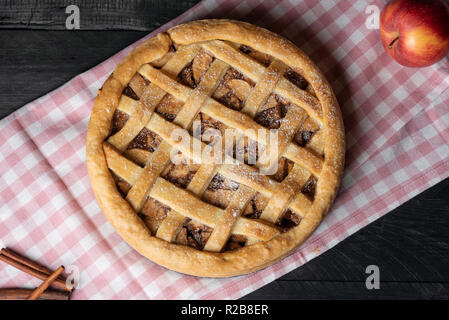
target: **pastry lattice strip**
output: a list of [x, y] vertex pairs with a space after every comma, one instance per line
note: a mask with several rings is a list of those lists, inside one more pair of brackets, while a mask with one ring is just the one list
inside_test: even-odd
[[[265, 129], [250, 117], [226, 107], [209, 97], [205, 98], [204, 89], [201, 85], [193, 90], [177, 82], [163, 72], [156, 69], [147, 63], [138, 71], [152, 82], [142, 96], [150, 95], [157, 98], [147, 103], [135, 102], [137, 108], [130, 103], [120, 103], [119, 108], [124, 105], [123, 111], [127, 112], [131, 116], [124, 128], [107, 140], [121, 150], [141, 131], [142, 127], [135, 124], [141, 119], [140, 124], [147, 122], [157, 104], [166, 92], [186, 103], [173, 122], [181, 124], [185, 129], [191, 123], [183, 123], [189, 118], [193, 120], [192, 115], [196, 115], [200, 111], [229, 126], [251, 134], [248, 137], [262, 144], [267, 143], [256, 134]], [[318, 178], [322, 165], [322, 160], [314, 153], [291, 142], [291, 128], [281, 129], [280, 134], [290, 133], [289, 137], [280, 139], [280, 154], [306, 168]], [[171, 66], [176, 65], [179, 69], [193, 58], [200, 48], [196, 46], [188, 46], [188, 54], [178, 51], [181, 59], [176, 59], [177, 55], [166, 64], [170, 70], [176, 69]], [[218, 41], [220, 48], [225, 48], [227, 53], [224, 57], [234, 56], [239, 59], [248, 58], [230, 46]], [[296, 107], [291, 109], [297, 109], [287, 113], [287, 118], [292, 112], [296, 112], [296, 116], [291, 116], [287, 123], [291, 122], [295, 128], [306, 114]], [[218, 65], [217, 70], [224, 70], [224, 64], [213, 63], [211, 69]], [[253, 71], [252, 76], [263, 80], [265, 76]], [[289, 81], [282, 79], [278, 79], [279, 83], [287, 83], [291, 85]], [[258, 108], [250, 107], [251, 113], [255, 113]], [[271, 63], [279, 69], [279, 61]], [[247, 100], [252, 101], [256, 94], [252, 94]], [[216, 74], [216, 70], [206, 73], [205, 79], [208, 74]], [[263, 69], [265, 68], [253, 61], [253, 64]], [[269, 67], [266, 74], [271, 75], [272, 71]], [[218, 51], [213, 45], [214, 53]], [[299, 89], [295, 87], [295, 91], [304, 91]], [[204, 44], [205, 48], [210, 49], [208, 45]], [[255, 92], [259, 88], [256, 84]], [[174, 60], [178, 63], [170, 63]], [[264, 85], [261, 89], [267, 89]], [[171, 74], [176, 74], [176, 70]], [[212, 82], [209, 77], [208, 82]], [[264, 101], [259, 98], [259, 102]], [[165, 71], [165, 65], [162, 70]]]
[[[267, 176], [259, 173], [258, 169], [242, 163], [236, 164], [226, 164], [220, 165], [218, 172], [228, 178], [252, 188], [259, 192], [266, 197], [272, 197], [279, 183], [271, 179]], [[182, 144], [170, 134], [176, 130], [180, 131], [185, 130], [185, 134], [188, 134], [187, 130], [183, 129], [175, 124], [164, 119], [157, 114], [153, 114], [150, 122], [145, 126], [156, 133], [164, 139], [163, 143], [168, 144], [182, 152], [183, 155], [194, 161], [201, 162], [202, 152], [212, 153], [212, 147], [202, 142], [198, 141], [201, 145], [200, 151], [192, 147], [192, 144]], [[291, 209], [303, 216], [302, 210], [297, 210], [297, 208], [291, 207]], [[295, 153], [296, 151], [288, 149], [286, 153], [289, 152]], [[234, 160], [230, 156], [226, 155], [229, 161]], [[206, 164], [204, 166], [211, 166], [214, 164]], [[152, 159], [148, 161], [148, 163], [152, 162]], [[303, 148], [298, 147], [301, 151]], [[194, 178], [191, 183], [196, 179]], [[122, 176], [118, 173], [123, 178]]]
[[[207, 73], [199, 87], [193, 90], [174, 81], [168, 76], [165, 73], [175, 76], [180, 70], [183, 65], [194, 57], [198, 50], [197, 46], [182, 47], [190, 49], [190, 55], [183, 54], [179, 56], [186, 58], [185, 60], [172, 58], [163, 68], [164, 73], [161, 72], [149, 65], [145, 65], [141, 68], [140, 73], [147, 77], [152, 82], [142, 94], [141, 101], [138, 102], [132, 101], [124, 95], [120, 104], [119, 109], [131, 115], [130, 120], [128, 120], [129, 126], [126, 126], [115, 135], [110, 137], [109, 141], [121, 150], [138, 134], [142, 128], [137, 125], [136, 121], [130, 121], [134, 119], [142, 119], [140, 123], [145, 123], [150, 117], [151, 119], [146, 126], [162, 136], [160, 130], [154, 130], [158, 122], [166, 122], [165, 125], [169, 124], [174, 125], [154, 114], [153, 111], [156, 106], [165, 93], [166, 91], [182, 101], [186, 103], [177, 116], [174, 122], [185, 128], [189, 127], [193, 118], [191, 115], [196, 115], [200, 110], [202, 102], [206, 102], [201, 111], [212, 116], [213, 117], [233, 127], [238, 127], [238, 123], [243, 123], [243, 128], [248, 129], [254, 128], [261, 129], [263, 128], [248, 117], [244, 117], [243, 119], [239, 119], [236, 114], [232, 114], [220, 119], [219, 114], [226, 114], [227, 110], [231, 110], [223, 106], [210, 98], [209, 98], [215, 88], [214, 86], [207, 85], [207, 82], [214, 84], [218, 84], [218, 79], [211, 77], [207, 80], [207, 74], [216, 75], [218, 70], [220, 75], [225, 70], [226, 64], [217, 59], [209, 69], [218, 69]], [[143, 175], [147, 179], [139, 179], [142, 180], [149, 181], [148, 177], [152, 177], [151, 181], [157, 183], [162, 179], [157, 177], [163, 169], [163, 165], [158, 166], [157, 163], [162, 163], [168, 160], [167, 156], [170, 146], [164, 141], [159, 147], [160, 152], [155, 152], [148, 163], [152, 163], [151, 170], [146, 171], [147, 167], [142, 171], [147, 175]], [[251, 95], [248, 99], [249, 105], [247, 102], [246, 111], [250, 114], [254, 114], [262, 102], [267, 98], [262, 95], [263, 93], [271, 91], [269, 90], [260, 90], [258, 89], [265, 87], [256, 85]], [[260, 84], [264, 83], [264, 79], [268, 78], [266, 86], [270, 85], [274, 87], [273, 83], [279, 82], [279, 78], [274, 81], [270, 77], [272, 78], [273, 70], [280, 70], [283, 66], [274, 61], [267, 70], [266, 75], [248, 72], [250, 77], [255, 78]], [[302, 153], [307, 161], [306, 166], [309, 164], [308, 169], [318, 176], [321, 165], [320, 159], [304, 149]], [[291, 134], [285, 138], [281, 139], [281, 144], [285, 145], [281, 148], [286, 150], [284, 154], [289, 158], [291, 157], [293, 161], [297, 163], [302, 161], [297, 155], [293, 155], [298, 147], [291, 143], [287, 144], [286, 141], [291, 141]], [[232, 200], [229, 208], [218, 216], [223, 217], [231, 211], [234, 217], [236, 208], [241, 211], [248, 200], [247, 197], [241, 197], [237, 196], [234, 205]], [[304, 212], [309, 204], [305, 201], [297, 201], [300, 196], [291, 201], [291, 205], [298, 208], [293, 208], [295, 212]], [[217, 52], [217, 42], [218, 44], [218, 48], [222, 48], [234, 50], [234, 55], [241, 55], [240, 53], [231, 47], [227, 48], [225, 44], [220, 41], [213, 41], [212, 49], [205, 44], [204, 47], [215, 53]], [[183, 220], [175, 210], [172, 217], [168, 217], [164, 222], [175, 222], [174, 225], [178, 224]], [[278, 91], [282, 94], [282, 89], [291, 84], [283, 78], [280, 83]], [[221, 249], [223, 242], [221, 239], [215, 246], [206, 244], [206, 248], [212, 248], [212, 250]], [[261, 191], [266, 191], [263, 193], [272, 195], [276, 192], [271, 188], [263, 188], [263, 182], [262, 184], [262, 188], [257, 188]], [[230, 234], [230, 232], [233, 228], [238, 230], [239, 223], [236, 224], [238, 225], [226, 227], [228, 232], [221, 232], [216, 234]], [[205, 187], [196, 187], [187, 189], [193, 189], [193, 193], [201, 193]], [[308, 109], [319, 119], [320, 115], [314, 108], [312, 103], [312, 107]], [[157, 97], [148, 103], [145, 103], [145, 94], [151, 97]], [[134, 178], [129, 181], [125, 178], [132, 186], [133, 183], [138, 184], [139, 180]], [[231, 170], [226, 172], [226, 166], [222, 172], [234, 174], [240, 171]], [[133, 204], [134, 208], [138, 208], [142, 206], [141, 201]], [[162, 238], [165, 238], [164, 234], [167, 230], [162, 227], [161, 232]], [[111, 149], [105, 145], [105, 149], [110, 156], [112, 148]], [[208, 165], [209, 176], [216, 170], [210, 170], [212, 166]], [[301, 119], [304, 117], [298, 117], [298, 114], [291, 119]], [[217, 223], [210, 224], [211, 220], [207, 225], [215, 227]], [[287, 196], [287, 200], [283, 201], [285, 206], [290, 199]], [[217, 240], [211, 235], [211, 243]], [[283, 133], [292, 132], [291, 128], [289, 128]], [[249, 137], [259, 142], [257, 136], [253, 137]], [[293, 127], [297, 127], [300, 121], [293, 124]], [[150, 190], [150, 196], [152, 193], [156, 185]], [[181, 210], [185, 213], [189, 211], [182, 209]], [[277, 218], [266, 219], [269, 220], [276, 220]], [[140, 200], [146, 197], [139, 196]], [[166, 66], [175, 66], [179, 68], [169, 67]], [[251, 232], [249, 232], [246, 236], [250, 236]], [[204, 81], [206, 85], [201, 86]], [[133, 197], [133, 193], [131, 193], [131, 200]], [[172, 235], [173, 231], [167, 233]], [[279, 72], [274, 72], [278, 74], [283, 74]], [[298, 170], [296, 169], [291, 172], [295, 172]], [[259, 91], [261, 94], [255, 94]], [[138, 190], [143, 188], [134, 188]], [[122, 174], [116, 172], [120, 176]], [[195, 192], [196, 188], [199, 192]], [[125, 136], [129, 139], [124, 139]], [[260, 69], [255, 68], [256, 71]], [[290, 99], [294, 101], [295, 103], [295, 99]], [[293, 111], [291, 114], [295, 115]], [[241, 188], [244, 190], [245, 186]], [[232, 220], [228, 218], [227, 221]], [[230, 56], [225, 54], [226, 57]], [[237, 66], [238, 69], [242, 69]], [[115, 140], [114, 137], [118, 137]], [[114, 168], [110, 168], [114, 171]], [[207, 178], [202, 180], [208, 180]], [[291, 181], [288, 178], [287, 181]], [[246, 194], [252, 194], [247, 192]]]
[[[265, 67], [256, 61], [250, 58], [233, 47], [231, 45], [219, 40], [212, 40], [202, 44], [202, 47], [209, 51], [217, 58], [227, 63], [241, 72], [255, 82], [259, 82], [266, 72]], [[286, 79], [281, 78], [277, 84], [273, 89], [274, 93], [278, 94], [286, 98], [295, 104], [301, 107], [307, 111], [309, 115], [315, 119], [320, 123], [322, 122], [322, 112], [319, 100], [309, 93], [298, 88]]]
[[[270, 135], [269, 130], [259, 124], [249, 116], [237, 111], [231, 109], [221, 104], [212, 98], [207, 98], [199, 111], [225, 124], [226, 126], [234, 128], [245, 134], [251, 139], [263, 145], [267, 144], [266, 137]], [[310, 171], [317, 177], [319, 177], [322, 165], [322, 159], [305, 148], [299, 147], [289, 139], [281, 137], [279, 145], [284, 148], [278, 151], [281, 155], [306, 168]], [[193, 90], [176, 81], [149, 65], [145, 65], [138, 71], [144, 76], [161, 88], [180, 100], [185, 102]], [[287, 117], [290, 112], [302, 113], [299, 108], [294, 105], [290, 108], [297, 110], [287, 112]], [[294, 132], [291, 128], [287, 128], [283, 134], [290, 134], [291, 138]], [[299, 117], [291, 117], [294, 124], [298, 124], [296, 120]], [[261, 132], [265, 132], [265, 134], [257, 134]], [[282, 128], [279, 133], [283, 133]], [[294, 153], [299, 151], [299, 154]]]
[[[109, 146], [105, 144], [105, 149], [110, 167], [114, 172], [117, 167], [116, 173], [129, 182], [132, 186], [127, 196], [127, 200], [131, 203], [135, 210], [139, 211], [142, 207], [149, 188], [153, 184], [165, 165], [168, 161], [170, 148], [164, 140], [148, 161], [152, 165], [148, 165], [142, 170], [135, 166], [131, 169], [131, 162], [123, 158], [123, 163], [121, 164], [117, 153]], [[210, 96], [215, 89], [214, 85], [219, 80], [209, 76], [218, 74], [220, 78], [225, 68], [224, 64], [217, 60], [209, 69], [198, 87], [194, 90], [190, 96], [190, 101], [186, 101], [184, 109], [189, 109], [188, 113], [181, 113], [180, 119], [176, 118], [176, 122], [188, 128], [196, 112], [192, 108], [199, 106], [204, 98]], [[168, 241], [172, 241], [176, 232], [185, 220], [178, 212], [172, 209], [169, 215], [163, 222], [157, 232], [157, 236]], [[120, 148], [123, 152], [125, 145], [130, 142], [123, 143], [124, 137], [128, 137], [129, 142], [142, 128], [136, 125], [135, 121], [129, 121], [133, 126], [126, 126], [120, 131], [109, 139], [109, 142], [113, 144], [120, 140]], [[149, 118], [143, 118], [141, 108], [145, 107], [144, 103], [136, 102], [125, 96], [123, 96], [120, 104], [125, 112], [131, 115], [131, 119], [142, 119], [146, 120]], [[170, 128], [172, 124], [154, 114], [151, 122], [146, 126], [168, 140], [169, 136], [170, 130], [162, 132], [163, 128]], [[162, 99], [164, 92], [151, 84], [143, 93], [150, 92], [157, 97], [154, 101], [150, 101], [148, 110], [152, 113], [158, 102]], [[119, 170], [123, 167], [134, 172], [139, 172], [139, 178], [130, 181], [124, 176], [125, 172]], [[224, 244], [222, 238], [217, 240], [218, 233], [214, 233], [211, 238], [211, 243], [215, 243], [215, 250], [219, 251]], [[244, 231], [246, 236], [251, 237], [255, 233], [251, 227], [244, 228], [237, 224], [236, 228], [242, 232]], [[277, 233], [277, 229], [262, 225], [266, 229], [270, 229], [270, 232], [263, 231], [263, 234], [273, 234]], [[178, 63], [173, 63], [179, 67], [172, 73], [176, 75], [184, 65]], [[180, 56], [184, 58], [184, 64], [188, 62], [193, 56], [186, 60], [184, 55]], [[231, 208], [225, 210], [222, 216], [226, 216]], [[213, 251], [213, 245], [206, 246]], [[250, 225], [255, 224], [251, 221]], [[138, 116], [133, 118], [134, 114]], [[167, 226], [173, 226], [168, 229]], [[170, 61], [177, 60], [175, 58]]]
[[[160, 177], [157, 177], [148, 195], [185, 217], [188, 217], [213, 228], [217, 226], [220, 218], [226, 213], [227, 209], [222, 209], [202, 201], [190, 192], [175, 185]], [[139, 166], [133, 162], [120, 155], [118, 151], [108, 143], [104, 143], [104, 149], [109, 168], [113, 171], [128, 183], [133, 184], [141, 177], [145, 169]], [[275, 227], [268, 224], [259, 219], [249, 219], [239, 216], [233, 229], [234, 233], [264, 241], [268, 240], [280, 232]]]

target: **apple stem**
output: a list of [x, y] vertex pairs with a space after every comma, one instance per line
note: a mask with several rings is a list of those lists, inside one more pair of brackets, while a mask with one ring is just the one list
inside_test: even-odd
[[399, 36], [397, 37], [393, 40], [392, 41], [389, 45], [388, 48], [391, 49], [392, 49], [392, 47], [394, 44], [399, 38]]

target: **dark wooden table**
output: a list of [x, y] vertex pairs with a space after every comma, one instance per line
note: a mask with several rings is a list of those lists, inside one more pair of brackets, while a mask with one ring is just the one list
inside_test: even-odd
[[[422, 299], [449, 298], [449, 179], [446, 179], [363, 229], [312, 261], [264, 287], [246, 296], [245, 299], [301, 299], [305, 298], [320, 299], [395, 299], [405, 298]], [[175, 1], [30, 1], [0, 1], [0, 118], [4, 117], [25, 104], [56, 88], [80, 73], [92, 67], [186, 10], [198, 1], [193, 0]], [[81, 11], [81, 30], [69, 31], [65, 30], [65, 7], [70, 4], [77, 4]], [[380, 266], [380, 290], [367, 290], [365, 284], [367, 265]]]

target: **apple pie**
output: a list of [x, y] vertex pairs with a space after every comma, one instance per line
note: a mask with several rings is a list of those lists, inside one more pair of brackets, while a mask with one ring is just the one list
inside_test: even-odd
[[205, 277], [228, 277], [252, 272], [272, 264], [292, 252], [317, 228], [335, 198], [343, 172], [345, 149], [344, 130], [340, 110], [330, 85], [312, 61], [291, 42], [265, 29], [246, 23], [228, 20], [202, 20], [179, 25], [145, 41], [124, 58], [99, 90], [92, 112], [87, 133], [87, 165], [92, 186], [99, 204], [109, 221], [125, 241], [151, 261], [178, 272]]

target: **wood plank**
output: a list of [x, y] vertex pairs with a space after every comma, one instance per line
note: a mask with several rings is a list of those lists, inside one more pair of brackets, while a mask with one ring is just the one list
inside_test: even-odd
[[0, 118], [4, 117], [25, 104], [41, 96], [65, 83], [75, 76], [98, 64], [132, 43], [143, 37], [148, 32], [119, 32], [97, 31], [52, 31], [30, 30], [1, 30], [0, 35], [0, 42], [2, 46], [0, 53], [0, 88]]
[[[244, 299], [269, 299], [279, 297], [283, 299], [322, 299], [326, 298], [369, 299], [375, 298], [382, 299], [409, 298], [414, 299], [439, 298], [443, 299], [449, 297], [449, 261], [448, 257], [449, 245], [449, 178], [441, 182], [410, 200], [340, 243], [335, 247], [302, 266], [260, 289], [244, 297]], [[367, 290], [365, 286], [366, 275], [365, 268], [372, 264], [379, 265], [381, 290]]]
[[280, 280], [255, 291], [241, 300], [261, 300], [265, 299], [272, 300], [305, 299], [326, 299], [330, 300], [337, 299], [352, 299], [356, 300], [371, 299], [449, 299], [449, 283], [404, 282], [382, 282], [379, 290], [366, 290], [364, 282], [315, 281], [306, 281], [300, 282]]
[[72, 3], [77, 5], [80, 10], [80, 26], [81, 30], [131, 30], [150, 31], [169, 21], [187, 10], [200, 1], [198, 0], [183, 0], [175, 1], [153, 0], [119, 0], [101, 1], [79, 0], [74, 2], [59, 0], [40, 1], [30, 0], [23, 0], [19, 1], [0, 1], [0, 28], [21, 28], [32, 29], [65, 30], [65, 22], [69, 14], [65, 14], [66, 7]]

